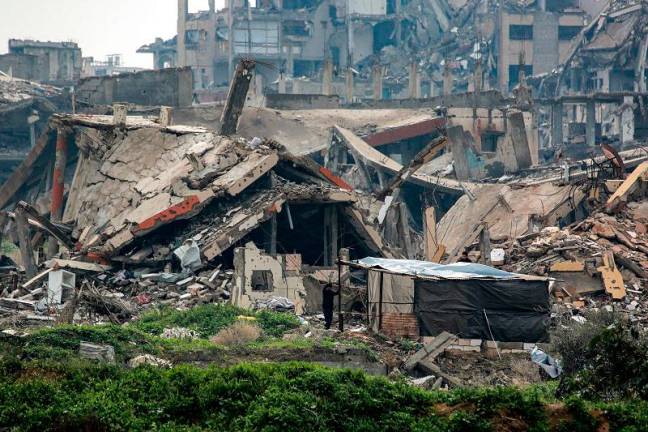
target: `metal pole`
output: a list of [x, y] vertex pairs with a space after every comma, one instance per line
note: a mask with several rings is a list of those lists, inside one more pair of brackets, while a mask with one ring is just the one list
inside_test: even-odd
[[369, 270], [367, 270], [366, 275], [366, 280], [367, 300], [367, 306], [366, 304], [367, 312], [366, 310], [367, 316], [367, 323], [368, 329], [370, 326], [370, 313], [371, 309], [370, 305], [371, 305], [369, 288], [370, 284], [370, 282], [369, 278], [370, 274]]
[[384, 275], [382, 271], [380, 273], [380, 280], [379, 295], [378, 326], [378, 330], [381, 331], [382, 329], [383, 313], [382, 315], [383, 305], [383, 279]]
[[344, 330], [344, 320], [342, 310], [342, 275], [341, 277], [342, 271], [342, 263], [338, 258], [338, 290], [339, 288], [338, 297], [338, 303], [339, 325], [339, 329], [342, 333]]

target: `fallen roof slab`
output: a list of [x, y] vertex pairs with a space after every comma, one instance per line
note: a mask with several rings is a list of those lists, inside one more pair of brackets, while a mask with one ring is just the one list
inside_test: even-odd
[[[351, 152], [362, 159], [367, 164], [377, 169], [384, 170], [392, 175], [396, 175], [403, 169], [402, 165], [382, 153], [368, 144], [362, 139], [349, 130], [342, 128], [338, 126], [334, 126], [334, 133], [341, 138]], [[431, 176], [419, 173], [414, 173], [407, 181], [426, 187], [439, 189], [443, 192], [447, 192], [457, 194], [464, 194], [464, 188], [471, 188], [477, 185], [472, 183]]]

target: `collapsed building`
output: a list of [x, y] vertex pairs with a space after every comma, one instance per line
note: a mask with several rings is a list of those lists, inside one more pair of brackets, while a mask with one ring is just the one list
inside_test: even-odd
[[[431, 338], [449, 331], [459, 338], [532, 343], [545, 340], [552, 302], [564, 304], [572, 315], [585, 308], [589, 292], [573, 289], [584, 276], [617, 305], [643, 300], [634, 282], [645, 279], [642, 223], [615, 220], [623, 229], [602, 233], [599, 205], [617, 190], [624, 196], [644, 173], [645, 156], [640, 138], [645, 54], [641, 8], [613, 3], [589, 26], [585, 11], [572, 2], [515, 3], [357, 2], [350, 11], [333, 2], [257, 2], [255, 7], [235, 1], [232, 8], [189, 14], [187, 1], [179, 0], [178, 36], [170, 41], [157, 40], [139, 51], [153, 53], [157, 71], [82, 80], [75, 97], [91, 114], [57, 114], [10, 179], [0, 189], [0, 207], [8, 210], [11, 240], [21, 246], [21, 265], [30, 280], [3, 285], [2, 308], [38, 309], [50, 286], [33, 289], [49, 274], [67, 270], [102, 288], [101, 298], [127, 297], [136, 303], [187, 307], [200, 302], [228, 301], [245, 308], [272, 301], [291, 306], [299, 314], [320, 312], [322, 284], [336, 284], [344, 289], [345, 308], [364, 311], [371, 329], [398, 337]], [[608, 287], [621, 268], [636, 274], [630, 280], [637, 296], [619, 296], [620, 286]], [[225, 100], [224, 107], [191, 102]], [[613, 116], [617, 126], [598, 125]], [[614, 250], [602, 238], [620, 242]], [[58, 308], [67, 297], [56, 295]], [[597, 234], [580, 230], [596, 226]], [[478, 263], [517, 273], [481, 267]]]
[[49, 116], [56, 112], [64, 111], [68, 105], [62, 89], [17, 78], [12, 77], [0, 72], [0, 183], [4, 183], [16, 167], [36, 144], [38, 137], [46, 132]]

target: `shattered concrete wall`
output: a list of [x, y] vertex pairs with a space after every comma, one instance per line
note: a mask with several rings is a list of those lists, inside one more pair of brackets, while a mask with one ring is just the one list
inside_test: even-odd
[[193, 76], [190, 68], [182, 68], [178, 69], [171, 68], [152, 71], [145, 71], [129, 74], [124, 74], [116, 76], [94, 77], [82, 79], [76, 86], [77, 98], [82, 101], [94, 105], [110, 105], [116, 102], [127, 103], [149, 106], [157, 106], [161, 105], [178, 107], [191, 106], [193, 99]]
[[0, 71], [12, 76], [12, 77], [24, 79], [32, 81], [45, 81], [49, 75], [48, 64], [41, 64], [39, 57], [31, 55], [15, 54], [10, 53], [8, 54], [0, 55]]
[[[251, 243], [242, 248], [236, 248], [234, 252], [235, 282], [232, 297], [232, 304], [246, 308], [251, 308], [257, 301], [268, 300], [274, 297], [283, 297], [287, 298], [295, 303], [295, 312], [299, 315], [304, 313], [306, 290], [304, 286], [300, 259], [298, 265], [290, 258], [295, 256], [283, 255], [271, 256], [262, 252]], [[254, 271], [269, 272], [272, 276], [270, 277], [272, 288], [267, 290], [259, 290], [252, 286], [253, 276]]]
[[[476, 108], [448, 108], [448, 127], [457, 126], [461, 126], [464, 130], [469, 131], [474, 139], [476, 150], [483, 151], [482, 139], [485, 132], [492, 132], [496, 131], [505, 134], [509, 133], [508, 121], [505, 113], [498, 109]], [[539, 161], [538, 148], [538, 136], [537, 131], [534, 125], [532, 112], [521, 112], [521, 114], [526, 134], [526, 140], [531, 156], [531, 161], [532, 165], [537, 165]], [[511, 166], [511, 170], [517, 170]]]

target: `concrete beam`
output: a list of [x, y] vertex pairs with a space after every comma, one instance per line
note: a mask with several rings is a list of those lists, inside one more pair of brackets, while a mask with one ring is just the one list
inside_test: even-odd
[[552, 115], [551, 128], [552, 144], [555, 146], [562, 146], [563, 142], [563, 111], [564, 107], [562, 102], [558, 102], [552, 105]]
[[596, 114], [595, 108], [596, 106], [594, 101], [590, 101], [586, 103], [586, 144], [590, 147], [594, 147], [596, 143], [595, 136]]

